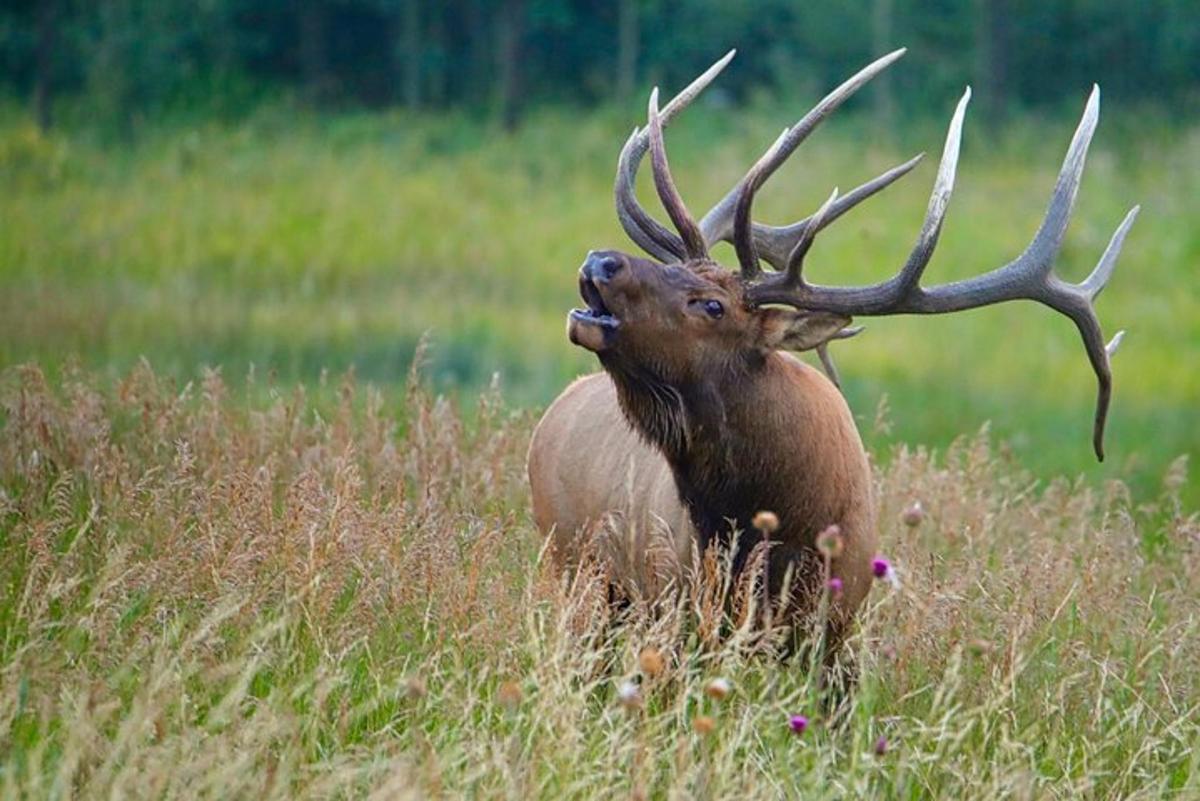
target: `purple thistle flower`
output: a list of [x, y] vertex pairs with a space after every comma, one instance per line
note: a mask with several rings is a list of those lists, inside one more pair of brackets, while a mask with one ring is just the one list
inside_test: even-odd
[[888, 739], [884, 736], [880, 736], [875, 743], [874, 750], [875, 755], [881, 757], [885, 755], [888, 749]]
[[804, 733], [808, 726], [809, 722], [808, 718], [803, 715], [792, 715], [789, 720], [789, 726], [792, 732], [797, 735], [800, 735]]
[[842, 579], [836, 576], [830, 578], [827, 583], [828, 590], [831, 596], [838, 597], [842, 594], [844, 587]]
[[872, 562], [872, 571], [874, 576], [878, 579], [887, 581], [895, 591], [900, 588], [900, 582], [895, 569], [889, 562], [889, 561], [881, 556], [876, 556]]

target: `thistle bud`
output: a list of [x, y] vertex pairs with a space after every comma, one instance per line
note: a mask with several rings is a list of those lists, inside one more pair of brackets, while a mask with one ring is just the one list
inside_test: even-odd
[[732, 691], [732, 687], [729, 681], [724, 678], [715, 678], [707, 684], [704, 691], [707, 696], [718, 701], [724, 700]]
[[700, 715], [693, 720], [693, 728], [696, 733], [703, 736], [709, 734], [714, 730], [716, 725], [715, 721], [712, 717]]
[[642, 698], [640, 690], [637, 684], [631, 681], [625, 681], [620, 684], [617, 691], [618, 702], [628, 710], [632, 710], [640, 708], [642, 704]]
[[420, 700], [426, 696], [427, 692], [427, 688], [424, 680], [418, 677], [414, 677], [405, 683], [405, 694], [411, 700], [415, 701]]
[[499, 686], [497, 693], [497, 698], [500, 704], [508, 711], [515, 711], [519, 706], [523, 697], [523, 693], [519, 684], [514, 681], [506, 681]]
[[664, 660], [660, 652], [656, 649], [652, 647], [645, 647], [639, 655], [639, 666], [642, 673], [648, 677], [652, 678], [661, 673], [664, 667]]
[[779, 520], [776, 514], [770, 511], [763, 510], [757, 513], [752, 520], [752, 524], [755, 528], [768, 534], [773, 533], [779, 529]]
[[816, 543], [818, 549], [823, 556], [832, 559], [840, 556], [844, 548], [844, 540], [841, 533], [840, 528], [837, 524], [832, 524], [827, 527], [818, 535]]
[[919, 500], [915, 500], [903, 510], [901, 517], [903, 523], [908, 527], [913, 528], [918, 526], [924, 521], [925, 513], [922, 505]]

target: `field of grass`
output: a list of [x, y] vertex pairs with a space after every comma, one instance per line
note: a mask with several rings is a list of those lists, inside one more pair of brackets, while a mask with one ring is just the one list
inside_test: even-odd
[[[636, 608], [614, 626], [596, 569], [567, 580], [550, 569], [528, 515], [523, 459], [532, 419], [485, 393], [466, 422], [456, 408], [413, 383], [374, 392], [343, 376], [317, 397], [258, 377], [254, 392], [234, 392], [212, 371], [185, 387], [143, 365], [112, 378], [71, 370], [52, 383], [34, 366], [0, 374], [0, 792], [4, 798], [874, 798], [1200, 798], [1200, 521], [1178, 498], [1188, 476], [1182, 459], [1163, 474], [1153, 500], [1135, 505], [1121, 483], [1037, 482], [979, 436], [962, 439], [942, 455], [899, 447], [879, 470], [883, 550], [897, 568], [900, 587], [877, 586], [851, 649], [860, 670], [859, 686], [835, 720], [822, 711], [811, 670], [764, 654], [766, 644], [718, 613], [699, 588], [678, 608], [654, 616]], [[919, 526], [905, 527], [899, 512], [915, 499], [927, 510]], [[715, 678], [732, 686], [724, 699], [709, 694]], [[802, 735], [790, 731], [794, 714], [809, 718]], [[636, 694], [623, 705], [618, 688], [636, 683]]]
[[[848, 395], [872, 454], [880, 493], [883, 551], [897, 567], [900, 587], [878, 586], [849, 649], [862, 677], [849, 703], [831, 720], [806, 665], [769, 656], [771, 644], [715, 609], [699, 584], [677, 609], [611, 619], [599, 563], [569, 578], [552, 571], [530, 519], [523, 459], [536, 411], [595, 359], [566, 343], [564, 314], [576, 301], [575, 270], [589, 247], [629, 247], [612, 211], [612, 168], [634, 114], [544, 112], [506, 136], [468, 119], [368, 114], [319, 118], [275, 107], [241, 122], [147, 128], [130, 144], [81, 130], [42, 136], [18, 115], [0, 110], [0, 579], [0, 797], [998, 798], [1200, 798], [1200, 493], [1186, 459], [1200, 451], [1200, 210], [1200, 133], [1117, 112], [1100, 126], [1060, 265], [1069, 280], [1087, 274], [1129, 205], [1144, 208], [1098, 311], [1108, 334], [1124, 327], [1105, 465], [1095, 465], [1089, 442], [1095, 384], [1072, 324], [1040, 307], [1021, 303], [942, 318], [871, 320], [863, 337], [834, 347]], [[969, 120], [955, 198], [929, 281], [963, 277], [997, 265], [1023, 249], [1040, 219], [1075, 119], [1017, 119], [1001, 134]], [[787, 221], [919, 150], [939, 151], [941, 127], [916, 123], [884, 141], [853, 115], [819, 132], [762, 195], [761, 216]], [[917, 235], [934, 169], [929, 164], [823, 233], [809, 259], [816, 281], [865, 282], [893, 273]], [[719, 197], [804, 102], [759, 107], [744, 115], [700, 107], [668, 134], [676, 177], [697, 214]], [[906, 528], [900, 511], [919, 499], [926, 519]], [[705, 692], [718, 677], [733, 687], [723, 700]], [[790, 715], [811, 719], [802, 736], [789, 731]], [[617, 688], [635, 682], [636, 700], [623, 705]], [[411, 370], [416, 352], [427, 353], [420, 381]]]
[[[252, 363], [259, 374], [306, 381], [353, 366], [360, 378], [388, 387], [402, 378], [421, 335], [432, 337], [430, 375], [436, 387], [467, 400], [499, 374], [508, 400], [519, 407], [544, 406], [573, 375], [596, 368], [594, 358], [566, 343], [564, 313], [576, 302], [575, 270], [590, 247], [631, 247], [614, 218], [611, 187], [616, 153], [638, 111], [535, 115], [516, 135], [503, 135], [466, 118], [365, 114], [323, 118], [274, 107], [239, 123], [150, 127], [131, 146], [82, 131], [42, 136], [17, 114], [0, 116], [0, 366], [35, 360], [53, 374], [66, 362], [118, 376], [144, 357], [160, 372], [188, 381], [200, 365], [218, 366], [239, 391]], [[1128, 480], [1138, 497], [1154, 494], [1157, 478], [1171, 459], [1200, 449], [1200, 372], [1194, 368], [1200, 348], [1200, 171], [1200, 130], [1175, 129], [1118, 108], [1103, 113], [1060, 268], [1076, 281], [1090, 270], [1126, 209], [1138, 202], [1143, 209], [1098, 311], [1107, 333], [1130, 331], [1115, 364], [1116, 386], [1106, 464], [1097, 466], [1088, 446], [1095, 384], [1073, 325], [1042, 307], [1022, 303], [941, 318], [869, 320], [867, 335], [835, 348], [851, 402], [870, 445], [881, 456], [900, 441], [940, 447], [990, 421], [997, 441], [1045, 480], [1061, 473]], [[1066, 109], [1058, 119], [1015, 119], [999, 133], [969, 115], [957, 189], [929, 281], [966, 276], [1002, 263], [1025, 247], [1041, 216], [1078, 110]], [[834, 185], [846, 189], [919, 151], [940, 152], [942, 121], [913, 125], [886, 141], [853, 115], [818, 132], [763, 193], [756, 210], [768, 221], [793, 220], [815, 209]], [[934, 169], [932, 157], [911, 176], [821, 234], [810, 260], [816, 281], [864, 282], [891, 274], [903, 261], [920, 225]], [[769, 103], [746, 114], [699, 107], [672, 127], [668, 138], [678, 183], [698, 214], [723, 193], [806, 100]], [[891, 428], [872, 425], [885, 400]], [[1184, 495], [1200, 502], [1195, 482]]]

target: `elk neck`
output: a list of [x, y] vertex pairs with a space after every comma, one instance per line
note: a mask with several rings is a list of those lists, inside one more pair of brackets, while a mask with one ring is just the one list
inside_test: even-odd
[[[782, 528], [772, 539], [793, 544], [811, 544], [816, 532], [843, 515], [837, 500], [843, 493], [827, 491], [836, 483], [837, 459], [826, 458], [837, 445], [824, 421], [825, 392], [811, 398], [797, 376], [802, 369], [787, 357], [773, 352], [742, 357], [722, 371], [688, 383], [668, 384], [648, 369], [611, 360], [604, 362], [616, 385], [622, 410], [636, 430], [663, 453], [672, 469], [680, 498], [687, 506], [703, 550], [714, 540], [727, 543], [734, 530], [739, 530], [739, 563], [761, 538], [750, 522], [759, 511], [770, 510], [780, 518]], [[817, 388], [827, 383], [817, 378]]]

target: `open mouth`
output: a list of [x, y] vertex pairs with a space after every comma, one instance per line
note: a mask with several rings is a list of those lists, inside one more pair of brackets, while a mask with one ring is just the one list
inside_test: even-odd
[[578, 321], [595, 324], [605, 328], [615, 329], [620, 324], [606, 306], [599, 290], [591, 279], [586, 277], [580, 277], [580, 294], [587, 306], [582, 309], [572, 309], [570, 313], [571, 318]]

